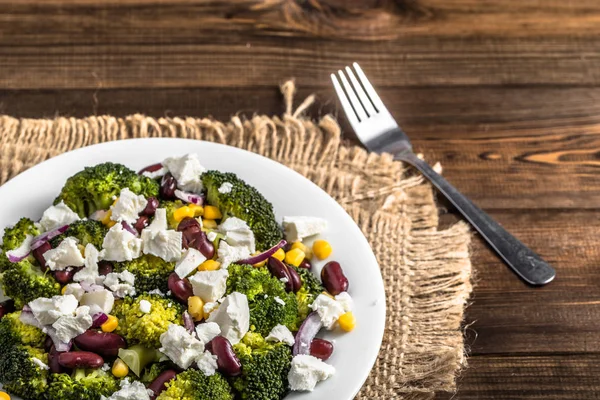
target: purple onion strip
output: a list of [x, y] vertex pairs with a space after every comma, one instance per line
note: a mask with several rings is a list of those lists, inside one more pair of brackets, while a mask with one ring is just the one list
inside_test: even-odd
[[271, 248], [262, 253], [255, 256], [249, 257], [249, 258], [237, 261], [237, 263], [242, 264], [248, 264], [253, 265], [259, 263], [268, 259], [279, 249], [285, 246], [288, 243], [284, 240], [281, 240], [280, 242]]
[[66, 225], [59, 227], [44, 233], [33, 238], [31, 245], [31, 250], [35, 250], [46, 242], [59, 235], [65, 232], [69, 227], [69, 225]]
[[174, 193], [176, 197], [188, 203], [192, 203], [198, 205], [203, 205], [204, 201], [204, 198], [200, 195], [188, 192], [182, 191], [178, 189], [174, 191]]
[[295, 343], [293, 347], [293, 355], [295, 356], [301, 354], [306, 355], [310, 354], [310, 348], [312, 341], [323, 326], [320, 317], [317, 312], [312, 312], [302, 323], [295, 337]]

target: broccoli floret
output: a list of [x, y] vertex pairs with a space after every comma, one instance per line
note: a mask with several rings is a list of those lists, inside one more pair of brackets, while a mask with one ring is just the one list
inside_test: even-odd
[[40, 268], [31, 263], [27, 258], [17, 263], [1, 262], [3, 272], [0, 278], [0, 283], [5, 295], [14, 299], [16, 308], [20, 309], [29, 302], [39, 297], [50, 297], [60, 294], [61, 285], [48, 273], [42, 272]]
[[161, 200], [159, 204], [159, 208], [165, 208], [167, 217], [168, 229], [177, 229], [178, 223], [175, 219], [173, 215], [174, 211], [183, 206], [185, 204], [179, 200], [172, 201], [168, 200]]
[[20, 319], [21, 311], [18, 311], [4, 315], [0, 322], [0, 354], [2, 354], [2, 349], [18, 345], [24, 345], [34, 347], [42, 348], [46, 335], [39, 328], [23, 323]]
[[[293, 331], [298, 329], [298, 306], [295, 293], [286, 292], [284, 283], [271, 275], [267, 268], [257, 268], [247, 265], [231, 264], [228, 268], [229, 274], [226, 295], [236, 291], [246, 295], [249, 303], [251, 329], [266, 336], [274, 326], [281, 324], [286, 326]], [[283, 301], [284, 305], [279, 302], [276, 297]]]
[[11, 394], [19, 396], [24, 399], [33, 400], [45, 400], [48, 387], [48, 372], [38, 368], [39, 376], [24, 378], [20, 378], [12, 382], [4, 384], [3, 389]]
[[242, 365], [242, 374], [237, 377], [231, 378], [231, 383], [241, 399], [264, 400], [280, 400], [288, 390], [288, 381], [287, 376], [290, 369], [292, 356], [290, 348], [282, 343], [267, 343], [262, 336], [256, 333], [247, 333], [241, 342], [233, 346], [234, 350]]
[[[278, 243], [284, 236], [275, 218], [272, 205], [253, 187], [247, 184], [232, 173], [225, 173], [213, 170], [202, 174], [202, 181], [207, 191], [207, 202], [219, 208], [223, 214], [224, 218], [228, 216], [233, 216], [246, 221], [256, 237], [256, 246], [258, 251], [264, 251]], [[228, 193], [221, 193], [217, 190], [226, 182], [232, 183], [232, 190]]]
[[110, 372], [106, 372], [101, 369], [86, 370], [82, 369], [77, 369], [70, 375], [64, 373], [58, 374], [51, 374], [49, 380], [49, 384], [46, 396], [48, 400], [98, 400], [103, 396], [109, 396], [119, 389], [119, 380], [114, 377]]
[[305, 319], [312, 310], [309, 307], [320, 293], [321, 293], [325, 290], [318, 278], [310, 270], [303, 268], [297, 268], [288, 265], [288, 268], [295, 268], [301, 279], [302, 283], [302, 287], [296, 294], [297, 302], [298, 304], [299, 324]]
[[40, 234], [39, 229], [35, 226], [33, 221], [28, 218], [22, 218], [13, 226], [5, 229], [2, 240], [3, 241], [2, 248], [4, 252], [18, 248], [22, 243], [25, 239], [26, 235], [36, 236]]
[[163, 372], [169, 369], [174, 369], [173, 365], [169, 362], [159, 362], [157, 363], [153, 363], [145, 368], [141, 377], [141, 382], [147, 385], [151, 383]]
[[[130, 297], [115, 302], [113, 313], [119, 320], [118, 327], [116, 333], [124, 336], [129, 344], [139, 343], [148, 348], [159, 348], [161, 344], [159, 339], [161, 334], [167, 331], [169, 325], [172, 323], [183, 325], [182, 316], [184, 309], [180, 304], [170, 299], [156, 295], [144, 294], [134, 299]], [[149, 313], [145, 313], [140, 310], [140, 302], [145, 299], [151, 303], [151, 309]]]
[[217, 373], [211, 376], [206, 376], [201, 371], [190, 369], [177, 375], [175, 379], [166, 384], [167, 388], [157, 398], [157, 400], [232, 400], [234, 397], [230, 386], [227, 381], [221, 374]]
[[73, 237], [79, 240], [79, 244], [86, 246], [89, 242], [97, 248], [101, 250], [104, 238], [108, 230], [101, 222], [87, 219], [77, 221], [71, 224], [65, 232], [55, 237], [49, 241], [50, 245], [55, 249], [66, 237]]
[[127, 270], [135, 275], [135, 283], [136, 291], [143, 292], [148, 292], [154, 289], [160, 289], [163, 293], [168, 291], [168, 277], [174, 271], [175, 263], [166, 261], [153, 255], [145, 254], [136, 259], [115, 264], [115, 272], [120, 272]]
[[128, 188], [136, 194], [141, 194], [147, 197], [158, 196], [159, 184], [153, 179], [140, 175], [121, 164], [106, 162], [92, 167], [88, 167], [67, 179], [59, 195], [54, 201], [54, 205], [62, 201], [82, 218], [88, 216], [98, 209], [107, 210], [113, 202], [113, 196], [118, 196], [123, 188]]

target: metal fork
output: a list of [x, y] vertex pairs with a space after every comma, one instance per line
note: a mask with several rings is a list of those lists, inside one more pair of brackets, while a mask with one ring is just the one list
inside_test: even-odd
[[345, 68], [346, 75], [342, 70], [338, 71], [339, 81], [335, 74], [331, 74], [333, 85], [347, 117], [358, 137], [368, 150], [379, 153], [387, 152], [393, 154], [395, 159], [410, 164], [422, 173], [463, 215], [513, 271], [530, 285], [545, 285], [555, 278], [555, 270], [538, 255], [509, 233], [487, 214], [479, 208], [435, 171], [424, 161], [418, 158], [413, 151], [409, 138], [398, 125], [379, 97], [371, 84], [358, 64], [354, 62], [353, 66], [358, 78], [350, 67]]

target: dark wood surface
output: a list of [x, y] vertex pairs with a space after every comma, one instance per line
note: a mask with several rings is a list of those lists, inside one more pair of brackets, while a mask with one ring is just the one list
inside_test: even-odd
[[[300, 98], [315, 92], [320, 105], [312, 110], [313, 115], [340, 113], [327, 74], [357, 60], [379, 88], [386, 104], [428, 159], [442, 161], [445, 177], [557, 268], [557, 280], [546, 287], [533, 289], [520, 282], [478, 238], [473, 243], [476, 289], [466, 316], [470, 366], [460, 377], [457, 399], [578, 399], [598, 397], [600, 370], [600, 173], [600, 3], [596, 0], [394, 0], [240, 0], [236, 1], [158, 0], [0, 0], [0, 112], [24, 117], [83, 116], [91, 114], [208, 115], [223, 119], [234, 113], [281, 113], [282, 106], [276, 86], [287, 78], [296, 76]], [[457, 219], [451, 208], [442, 220], [446, 225]]]

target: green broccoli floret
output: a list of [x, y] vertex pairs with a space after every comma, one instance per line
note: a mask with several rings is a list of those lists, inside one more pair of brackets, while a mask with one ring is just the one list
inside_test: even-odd
[[169, 369], [174, 369], [173, 365], [169, 362], [156, 362], [158, 363], [153, 363], [145, 368], [141, 377], [141, 382], [147, 385], [151, 383], [163, 372]]
[[91, 370], [77, 369], [70, 375], [63, 373], [50, 375], [48, 388], [46, 396], [48, 400], [98, 400], [103, 396], [109, 396], [119, 389], [119, 380], [114, 377], [110, 372], [106, 372], [99, 368]]
[[39, 229], [35, 226], [33, 221], [28, 218], [21, 218], [13, 227], [5, 228], [2, 240], [2, 249], [4, 252], [18, 248], [22, 243], [24, 241], [27, 234], [34, 236], [40, 235]]
[[174, 271], [175, 263], [166, 261], [153, 255], [145, 254], [136, 259], [115, 264], [115, 272], [120, 272], [127, 270], [135, 275], [135, 283], [136, 291], [143, 292], [148, 292], [154, 289], [159, 289], [164, 293], [168, 291], [168, 277]]
[[262, 336], [256, 333], [247, 333], [240, 343], [232, 346], [242, 365], [242, 374], [230, 380], [240, 399], [265, 400], [280, 400], [288, 390], [288, 381], [287, 376], [290, 369], [292, 356], [290, 348], [282, 343], [267, 343]]
[[[144, 294], [134, 299], [128, 296], [122, 300], [116, 301], [112, 312], [119, 320], [118, 328], [115, 333], [122, 335], [130, 345], [138, 343], [148, 348], [159, 348], [161, 344], [159, 339], [161, 334], [167, 331], [169, 325], [172, 323], [183, 325], [182, 315], [184, 310], [183, 306], [173, 300], [156, 295]], [[145, 313], [140, 310], [140, 304], [141, 300], [148, 300], [151, 304], [151, 309], [149, 313]]]
[[113, 202], [113, 196], [118, 196], [123, 188], [128, 188], [136, 194], [141, 194], [147, 197], [158, 196], [159, 184], [153, 179], [140, 175], [121, 164], [106, 162], [92, 167], [88, 167], [67, 179], [59, 195], [54, 201], [54, 205], [62, 201], [82, 218], [88, 216], [97, 210], [107, 210]]
[[206, 376], [201, 371], [190, 369], [177, 375], [175, 379], [166, 384], [167, 388], [158, 396], [156, 400], [232, 400], [234, 397], [230, 386], [227, 381], [221, 374], [217, 373], [211, 376]]
[[[286, 326], [293, 331], [298, 329], [298, 306], [295, 294], [286, 292], [284, 283], [271, 275], [267, 268], [257, 268], [247, 265], [231, 264], [228, 268], [229, 276], [227, 282], [227, 288], [226, 295], [236, 291], [246, 295], [249, 303], [251, 329], [265, 336], [269, 333], [274, 326], [281, 324]], [[286, 305], [281, 304], [276, 297], [282, 300]]]
[[296, 294], [297, 302], [298, 304], [299, 324], [305, 319], [312, 310], [309, 307], [320, 293], [321, 293], [325, 290], [318, 277], [313, 274], [310, 270], [303, 268], [298, 268], [288, 265], [288, 268], [295, 268], [301, 279], [302, 283], [302, 287]]
[[[256, 237], [256, 246], [258, 251], [264, 251], [278, 243], [284, 236], [275, 218], [272, 205], [253, 187], [247, 184], [232, 173], [225, 173], [217, 171], [208, 171], [202, 175], [202, 181], [207, 191], [207, 199], [208, 203], [217, 207], [222, 211], [223, 217], [232, 216], [239, 218], [247, 222]], [[232, 183], [232, 190], [228, 193], [221, 193], [217, 190], [226, 182]]]
[[1, 349], [17, 345], [24, 345], [34, 347], [42, 348], [46, 335], [39, 328], [23, 323], [20, 319], [21, 311], [17, 311], [5, 315], [0, 321], [0, 354], [2, 354]]
[[184, 205], [183, 201], [177, 200], [173, 201], [167, 200], [161, 200], [159, 203], [159, 208], [165, 208], [167, 217], [168, 229], [177, 229], [178, 223], [175, 219], [173, 215], [174, 211]]
[[19, 396], [24, 399], [33, 400], [45, 400], [48, 387], [48, 372], [39, 368], [39, 376], [23, 378], [20, 378], [15, 381], [4, 384], [3, 389], [11, 394]]
[[0, 277], [0, 284], [5, 295], [14, 299], [16, 308], [20, 309], [29, 302], [39, 297], [50, 297], [60, 294], [61, 285], [48, 273], [42, 272], [40, 268], [33, 264], [27, 259], [25, 259], [17, 263], [1, 262], [3, 271]]
[[104, 238], [108, 230], [101, 222], [93, 220], [87, 219], [85, 220], [80, 220], [72, 223], [66, 231], [50, 240], [50, 245], [55, 249], [66, 237], [73, 237], [79, 240], [79, 244], [86, 246], [89, 242], [97, 248], [101, 250]]

